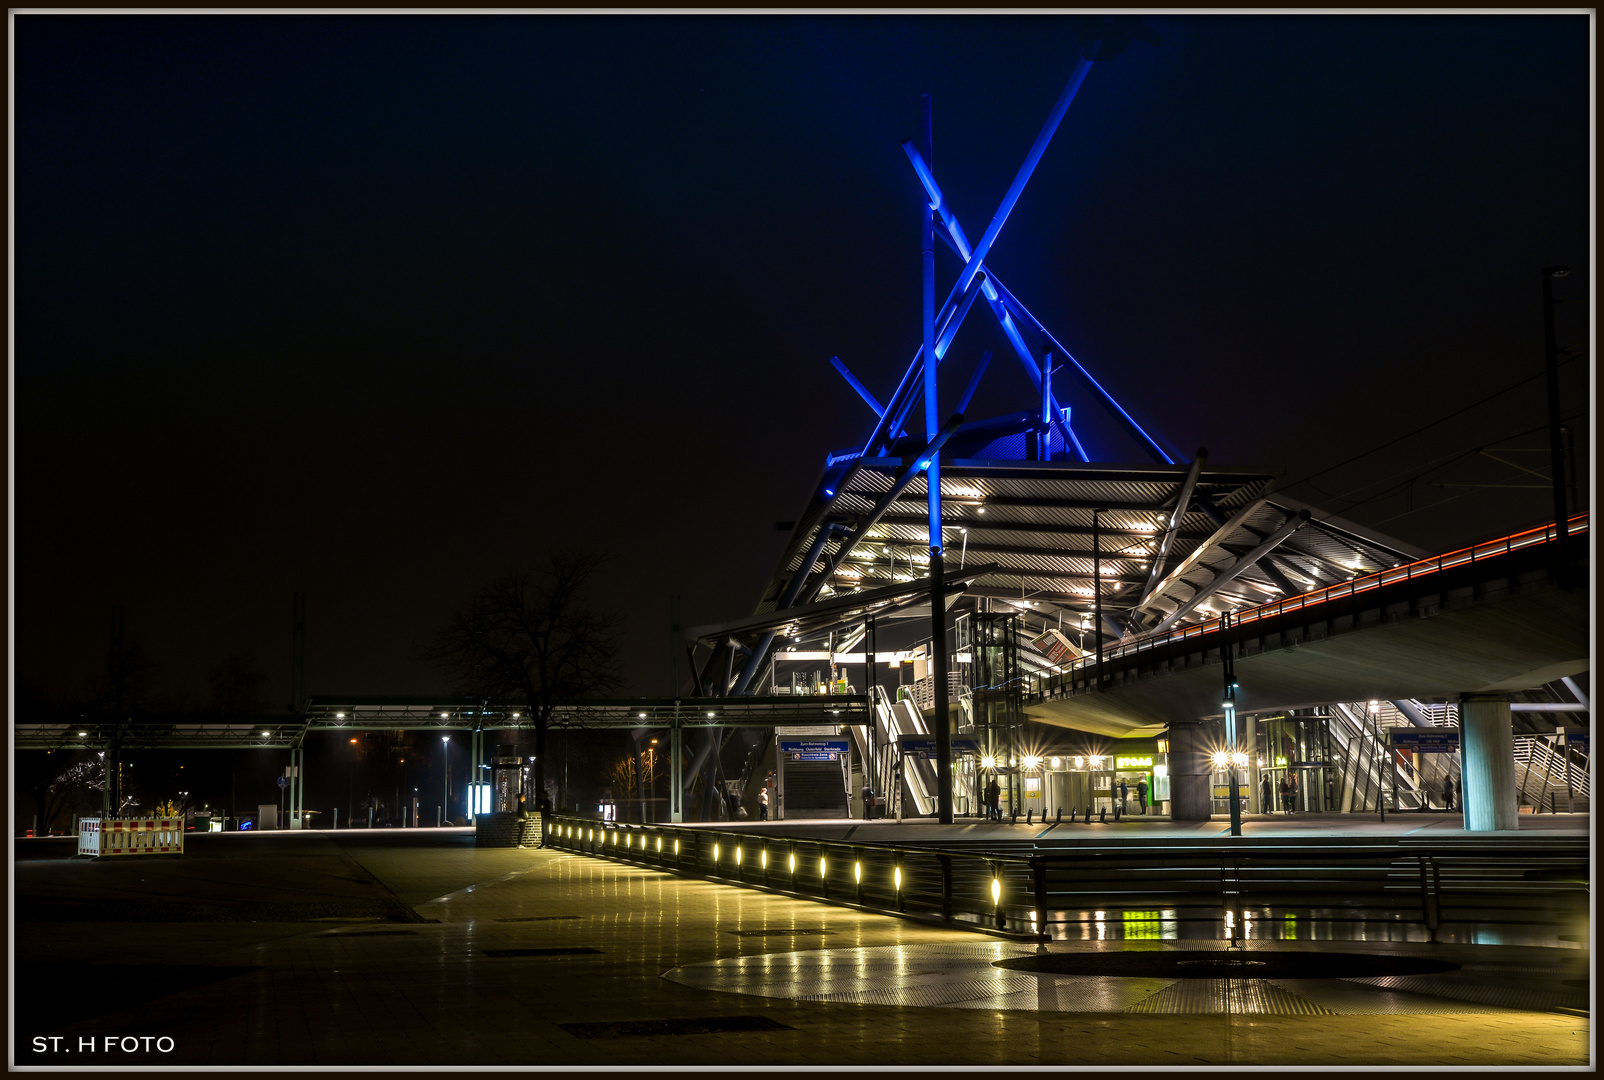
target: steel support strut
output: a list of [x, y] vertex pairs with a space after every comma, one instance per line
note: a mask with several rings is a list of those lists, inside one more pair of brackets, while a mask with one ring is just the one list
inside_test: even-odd
[[[938, 822], [952, 824], [951, 738], [947, 696], [947, 658], [945, 624], [945, 596], [940, 479], [940, 448], [925, 458], [928, 499], [932, 644], [935, 662], [935, 681], [933, 725], [936, 737]], [[936, 340], [934, 247], [935, 241], [935, 209], [927, 205], [923, 218], [921, 240], [923, 353], [927, 359], [923, 371], [926, 440], [934, 442], [940, 426], [937, 376], [939, 355]], [[925, 160], [933, 162], [933, 126], [929, 94], [923, 96]], [[969, 288], [969, 304], [977, 290], [972, 272], [962, 288], [954, 287], [955, 296]]]

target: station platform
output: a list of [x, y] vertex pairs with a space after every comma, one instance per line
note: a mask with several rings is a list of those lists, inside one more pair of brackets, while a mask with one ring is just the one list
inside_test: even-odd
[[[1223, 941], [1055, 941], [1048, 951], [1095, 967], [1041, 975], [995, 964], [1031, 960], [1035, 947], [559, 851], [474, 848], [471, 829], [193, 835], [186, 856], [129, 865], [75, 860], [57, 840], [15, 842], [14, 1067], [328, 1066], [771, 1067], [990, 1065], [1279, 1066], [1587, 1066], [1591, 1060], [1588, 930], [1557, 946], [1436, 944], [1390, 939], [1249, 941], [1247, 959], [1277, 964], [1274, 978], [1185, 979], [1109, 974], [1104, 958], [1169, 950], [1220, 952]], [[1321, 978], [1336, 952], [1447, 966], [1446, 970], [1365, 978]], [[938, 825], [834, 822], [829, 827], [946, 831]], [[127, 1037], [170, 1038], [171, 1050], [125, 1050]], [[796, 828], [792, 823], [746, 823], [747, 828]]]

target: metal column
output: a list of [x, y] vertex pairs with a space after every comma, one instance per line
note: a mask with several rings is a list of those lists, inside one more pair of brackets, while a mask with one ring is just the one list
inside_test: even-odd
[[1510, 703], [1507, 694], [1470, 694], [1461, 695], [1459, 712], [1461, 731], [1462, 771], [1462, 800], [1465, 830], [1475, 832], [1513, 830], [1519, 826]]
[[[937, 805], [939, 824], [953, 823], [951, 739], [948, 699], [948, 655], [945, 624], [946, 617], [939, 454], [939, 448], [930, 451], [926, 466], [928, 497], [932, 645], [935, 652], [935, 682], [933, 727], [936, 741]], [[934, 265], [935, 209], [927, 203], [923, 217], [921, 244], [922, 274], [923, 381], [927, 441], [933, 442], [940, 429], [935, 320], [935, 269]], [[929, 95], [923, 95], [925, 161], [933, 171], [933, 130]], [[988, 247], [1001, 223], [995, 220], [981, 244]], [[975, 256], [966, 272], [972, 280], [981, 256]]]
[[678, 824], [683, 822], [683, 757], [682, 738], [679, 715], [680, 711], [680, 703], [677, 698], [674, 703], [674, 712], [669, 734], [670, 779], [670, 823]]

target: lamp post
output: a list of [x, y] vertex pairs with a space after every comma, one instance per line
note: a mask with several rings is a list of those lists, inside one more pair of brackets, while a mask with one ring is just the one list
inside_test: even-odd
[[658, 742], [657, 738], [652, 738], [649, 745], [644, 754], [646, 768], [643, 780], [642, 819], [643, 823], [647, 821], [647, 811], [648, 803], [655, 801], [655, 748]]
[[[348, 828], [354, 821], [354, 764], [358, 751], [353, 749], [349, 765], [348, 784]], [[349, 739], [349, 744], [354, 747], [358, 747], [358, 739], [353, 737]]]
[[449, 771], [449, 750], [450, 736], [445, 734], [442, 738], [443, 746], [443, 763], [444, 785], [445, 792], [443, 805], [445, 810], [449, 812], [450, 798]]
[[1224, 696], [1223, 703], [1228, 776], [1228, 793], [1232, 836], [1242, 836], [1241, 812], [1236, 767], [1239, 756], [1245, 764], [1245, 756], [1237, 753], [1236, 710], [1235, 696], [1238, 685], [1234, 675], [1234, 643], [1229, 638], [1227, 631], [1231, 621], [1230, 614], [1221, 614], [1221, 651], [1224, 673]]

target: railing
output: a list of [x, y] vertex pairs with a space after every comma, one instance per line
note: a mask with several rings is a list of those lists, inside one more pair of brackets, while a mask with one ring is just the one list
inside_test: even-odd
[[[934, 674], [929, 674], [924, 678], [907, 685], [909, 695], [920, 710], [933, 709], [936, 703]], [[964, 679], [964, 674], [956, 663], [948, 672], [948, 702], [958, 700], [967, 688]]]
[[[1255, 622], [1370, 592], [1388, 585], [1411, 581], [1456, 567], [1482, 561], [1556, 539], [1557, 531], [1553, 523], [1540, 527], [1385, 570], [1359, 576], [1347, 582], [1237, 611], [1230, 616], [1232, 630]], [[1224, 616], [1161, 634], [1140, 634], [1104, 650], [1103, 664], [1177, 641], [1198, 638], [1220, 631], [1225, 621]], [[1040, 697], [1045, 687], [1073, 683], [1075, 676], [1096, 667], [1096, 657], [1086, 656], [1072, 662], [1063, 674], [1033, 681], [1030, 696]], [[1590, 514], [1582, 513], [1568, 519], [1568, 535], [1586, 533]]]
[[558, 816], [545, 824], [545, 846], [657, 868], [671, 873], [767, 890], [819, 901], [940, 920], [971, 929], [1017, 936], [1036, 936], [1037, 913], [1045, 908], [1045, 860], [1039, 857], [954, 852], [705, 829], [668, 826], [640, 826]]
[[1555, 923], [1587, 910], [1590, 851], [1587, 840], [1355, 844], [1338, 838], [1287, 843], [1279, 839], [1186, 845], [1167, 843], [1043, 849], [988, 850], [978, 845], [885, 845], [670, 826], [640, 826], [563, 817], [547, 821], [545, 845], [698, 878], [1034, 940], [1051, 939], [1054, 926], [1080, 923], [1080, 911], [1129, 905], [1204, 909], [1240, 926], [1243, 908], [1338, 909], [1341, 917], [1377, 918], [1422, 924], [1433, 937], [1445, 922]]
[[[1578, 763], [1570, 759], [1569, 754], [1578, 752], [1568, 746], [1565, 753], [1558, 752], [1549, 743], [1550, 736], [1516, 736], [1514, 740], [1514, 760], [1528, 772], [1542, 769], [1542, 791], [1568, 791], [1585, 798], [1590, 797], [1589, 762], [1586, 755], [1582, 755], [1582, 761]], [[1544, 797], [1538, 793], [1539, 802]]]

